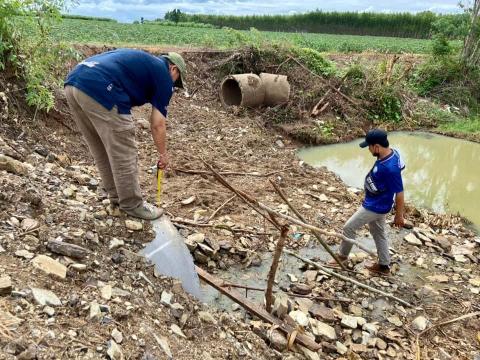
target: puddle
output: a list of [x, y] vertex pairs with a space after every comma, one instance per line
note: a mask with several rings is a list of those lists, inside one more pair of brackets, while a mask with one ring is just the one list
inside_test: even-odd
[[[225, 271], [219, 271], [214, 275], [225, 281], [234, 284], [265, 289], [269, 270], [271, 265], [273, 253], [268, 252], [261, 255], [262, 260], [261, 265], [256, 267], [244, 268], [240, 265], [233, 266]], [[299, 282], [303, 282], [303, 262], [291, 256], [283, 254], [277, 270], [276, 278], [277, 282], [273, 289], [286, 288], [291, 284], [288, 274], [292, 274], [298, 278]], [[231, 311], [234, 303], [225, 296], [221, 295], [214, 289], [206, 285], [202, 286], [202, 301], [206, 303], [210, 303], [222, 309]], [[298, 252], [301, 256], [322, 261], [328, 261], [332, 258], [319, 244], [312, 240], [310, 245], [303, 248]], [[264, 304], [264, 292], [251, 290], [234, 289], [258, 304]], [[390, 242], [390, 246], [394, 248], [396, 244], [407, 234], [407, 230], [400, 230], [391, 228], [387, 228], [388, 235]], [[368, 237], [359, 235], [356, 239], [362, 242], [368, 249], [376, 251], [376, 248], [373, 240], [369, 235]], [[362, 252], [363, 251], [354, 247], [351, 254]], [[348, 294], [336, 294], [340, 297], [348, 297]], [[337, 249], [337, 246], [332, 246], [333, 251]], [[416, 283], [420, 280], [417, 278]]]
[[[392, 147], [399, 150], [406, 164], [406, 168], [403, 174], [406, 199], [419, 207], [428, 208], [440, 213], [458, 213], [473, 222], [476, 228], [480, 230], [480, 213], [477, 206], [480, 201], [480, 169], [477, 165], [480, 154], [480, 145], [472, 142], [433, 134], [423, 133], [394, 132], [389, 134], [389, 140]], [[299, 157], [312, 166], [325, 166], [330, 170], [338, 174], [347, 185], [358, 188], [363, 188], [364, 177], [370, 169], [375, 160], [367, 149], [361, 149], [358, 145], [361, 140], [357, 140], [349, 143], [315, 147], [310, 148], [299, 151]]]

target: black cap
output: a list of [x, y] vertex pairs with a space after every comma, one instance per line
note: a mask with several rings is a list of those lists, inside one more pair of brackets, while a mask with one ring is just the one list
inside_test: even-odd
[[366, 140], [359, 144], [361, 148], [364, 148], [370, 145], [374, 145], [377, 144], [382, 146], [383, 147], [389, 147], [389, 142], [387, 138], [387, 132], [383, 130], [379, 129], [374, 129], [369, 131], [366, 135], [365, 139]]

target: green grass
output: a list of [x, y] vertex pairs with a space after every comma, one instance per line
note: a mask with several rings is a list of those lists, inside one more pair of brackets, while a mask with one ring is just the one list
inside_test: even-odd
[[230, 48], [257, 42], [271, 43], [273, 42], [311, 48], [321, 52], [359, 52], [372, 51], [396, 53], [429, 53], [431, 40], [347, 35], [315, 34], [311, 33], [306, 34], [277, 32], [239, 31], [224, 29], [195, 28], [159, 25], [126, 24], [113, 22], [75, 19], [64, 19], [62, 23], [55, 27], [54, 35], [56, 39], [72, 43], [120, 45], [166, 45], [189, 46], [203, 46], [215, 48]]
[[442, 124], [438, 128], [445, 131], [459, 132], [464, 133], [476, 133], [480, 132], [480, 117], [473, 117], [469, 118], [459, 118], [455, 121]]

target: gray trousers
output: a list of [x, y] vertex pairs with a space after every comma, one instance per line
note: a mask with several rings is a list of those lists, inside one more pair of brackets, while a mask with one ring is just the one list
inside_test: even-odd
[[[386, 236], [386, 214], [378, 214], [366, 209], [362, 206], [349, 219], [344, 226], [343, 230], [343, 234], [350, 239], [355, 239], [356, 235], [356, 231], [368, 223], [370, 232], [375, 242], [378, 256], [378, 263], [381, 265], [390, 265], [390, 257], [388, 240]], [[342, 242], [339, 249], [340, 254], [344, 256], [348, 256], [352, 248], [353, 244], [343, 241]]]
[[131, 115], [123, 115], [118, 113], [116, 106], [110, 111], [80, 90], [71, 86], [65, 86], [65, 94], [74, 119], [88, 146], [102, 179], [103, 185], [112, 203], [119, 203], [121, 209], [128, 211], [134, 209], [142, 204], [142, 196], [138, 180], [137, 148], [135, 138], [135, 125]]

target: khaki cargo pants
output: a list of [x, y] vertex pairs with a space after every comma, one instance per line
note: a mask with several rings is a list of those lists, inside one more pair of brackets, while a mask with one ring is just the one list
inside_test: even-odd
[[131, 115], [122, 115], [118, 113], [116, 106], [110, 111], [80, 90], [72, 86], [65, 86], [65, 92], [68, 103], [77, 126], [84, 137], [100, 174], [104, 188], [108, 194], [112, 204], [118, 204], [122, 210], [130, 211], [142, 204], [142, 197], [138, 179], [138, 158], [135, 137], [135, 125]]

